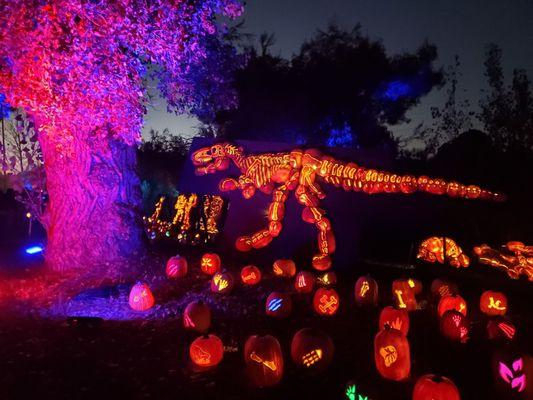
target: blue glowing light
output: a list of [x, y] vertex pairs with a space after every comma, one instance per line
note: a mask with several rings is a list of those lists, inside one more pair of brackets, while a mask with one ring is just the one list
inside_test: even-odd
[[282, 305], [282, 299], [272, 299], [268, 304], [268, 310], [271, 311], [277, 311]]
[[383, 93], [383, 97], [391, 101], [395, 101], [403, 97], [409, 96], [412, 92], [412, 88], [410, 84], [404, 81], [396, 80], [390, 82], [386, 87]]
[[329, 147], [348, 147], [353, 145], [354, 140], [351, 127], [346, 122], [342, 127], [338, 128], [334, 128], [330, 129], [329, 136], [326, 141], [326, 145]]
[[31, 255], [35, 254], [42, 253], [44, 249], [42, 246], [38, 245], [32, 245], [34, 246], [27, 247], [25, 250], [26, 254], [30, 254]]

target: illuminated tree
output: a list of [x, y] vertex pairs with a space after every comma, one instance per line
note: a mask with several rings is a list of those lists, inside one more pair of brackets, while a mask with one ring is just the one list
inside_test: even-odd
[[216, 23], [216, 15], [221, 14], [233, 18], [242, 13], [242, 4], [235, 0], [13, 0], [0, 3], [0, 89], [11, 106], [23, 108], [35, 123], [44, 158], [49, 204], [42, 221], [48, 232], [47, 260], [54, 269], [62, 270], [93, 265], [132, 257], [141, 244], [141, 231], [137, 213], [140, 203], [139, 183], [136, 174], [136, 146], [139, 141], [146, 100], [145, 80], [157, 79], [160, 91], [173, 111], [192, 113], [205, 120], [210, 119], [217, 109], [235, 105], [235, 94], [229, 89], [236, 56], [233, 48], [223, 42], [223, 31]]

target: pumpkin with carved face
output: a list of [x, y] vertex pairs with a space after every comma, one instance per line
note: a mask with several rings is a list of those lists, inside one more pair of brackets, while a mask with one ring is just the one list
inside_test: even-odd
[[146, 283], [138, 282], [130, 289], [129, 300], [129, 304], [132, 309], [136, 311], [145, 311], [153, 307], [155, 303], [154, 297], [149, 287]]
[[183, 318], [183, 325], [185, 329], [190, 330], [196, 331], [200, 333], [204, 333], [208, 331], [211, 323], [211, 312], [208, 306], [203, 301], [199, 300], [200, 301], [193, 301], [188, 304], [184, 311]]
[[455, 384], [448, 378], [437, 375], [428, 374], [420, 377], [416, 383], [414, 388], [412, 400], [460, 400], [460, 394]]
[[362, 305], [376, 305], [378, 298], [378, 284], [376, 280], [369, 275], [367, 275], [359, 278], [356, 283], [354, 288], [355, 300], [357, 304]]
[[219, 256], [215, 253], [205, 253], [201, 258], [200, 263], [201, 271], [205, 274], [211, 276], [220, 271], [221, 267], [221, 260]]
[[374, 339], [374, 356], [376, 368], [382, 377], [396, 381], [400, 381], [408, 378], [410, 374], [411, 361], [410, 360], [410, 347], [407, 338], [403, 335], [401, 331], [392, 328], [386, 324], [385, 328], [379, 332]]
[[315, 372], [322, 371], [328, 367], [332, 361], [334, 349], [333, 341], [327, 334], [319, 330], [312, 328], [305, 328], [298, 331], [294, 336], [291, 343], [291, 356], [293, 361], [298, 367]]
[[166, 268], [166, 273], [167, 277], [174, 279], [179, 278], [186, 276], [188, 269], [188, 265], [187, 260], [183, 257], [178, 255], [173, 257], [172, 257], [167, 261]]
[[246, 371], [252, 386], [259, 387], [267, 387], [275, 385], [282, 379], [284, 370], [284, 362], [281, 347], [277, 339], [270, 335], [261, 336], [257, 335], [252, 335], [246, 341], [244, 347], [244, 359], [246, 367]]
[[234, 279], [231, 273], [226, 271], [222, 271], [214, 274], [212, 278], [210, 287], [212, 292], [216, 293], [225, 294], [230, 293], [233, 288], [234, 284]]
[[466, 317], [461, 313], [455, 310], [448, 310], [442, 315], [440, 322], [440, 330], [443, 335], [450, 340], [455, 341], [462, 343], [466, 343], [468, 341], [469, 337], [470, 326]]
[[215, 366], [219, 364], [223, 358], [224, 348], [222, 341], [216, 336], [211, 334], [198, 337], [192, 342], [189, 348], [189, 353], [191, 361], [197, 366], [206, 368]]
[[261, 280], [261, 271], [256, 266], [252, 265], [248, 265], [248, 266], [243, 267], [240, 274], [242, 283], [246, 285], [252, 286], [258, 284]]
[[381, 312], [379, 318], [379, 329], [383, 330], [385, 327], [387, 325], [394, 329], [401, 331], [404, 335], [408, 335], [409, 329], [410, 321], [408, 312], [403, 309], [397, 309], [390, 306], [386, 306]]
[[506, 314], [507, 310], [507, 298], [503, 292], [489, 291], [484, 291], [480, 298], [480, 310], [485, 314], [491, 316], [495, 316], [499, 315], [502, 316]]
[[465, 300], [461, 296], [457, 295], [448, 295], [450, 296], [445, 296], [440, 299], [438, 306], [438, 313], [441, 318], [445, 312], [451, 310], [455, 310], [461, 313], [465, 316], [467, 315], [467, 304]]

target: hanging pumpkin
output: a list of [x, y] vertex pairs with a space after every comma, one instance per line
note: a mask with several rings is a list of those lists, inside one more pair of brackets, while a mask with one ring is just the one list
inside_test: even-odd
[[500, 316], [498, 316], [491, 319], [487, 322], [487, 337], [491, 340], [496, 340], [503, 339], [509, 341], [513, 340], [516, 334], [516, 327], [511, 321]]
[[438, 314], [441, 318], [445, 312], [451, 310], [455, 310], [461, 313], [465, 316], [467, 315], [467, 304], [465, 300], [459, 295], [448, 295], [450, 296], [445, 296], [440, 299], [438, 306]]
[[376, 305], [378, 298], [378, 282], [369, 275], [367, 275], [359, 278], [356, 282], [354, 291], [355, 295], [355, 300], [357, 304], [362, 305]]
[[387, 306], [381, 311], [379, 319], [379, 329], [383, 330], [385, 327], [387, 325], [394, 329], [398, 330], [406, 336], [408, 334], [410, 322], [409, 315], [407, 311], [403, 309], [397, 309], [391, 306]]
[[166, 266], [166, 273], [167, 277], [172, 279], [179, 278], [186, 276], [188, 269], [188, 265], [187, 260], [183, 257], [178, 255], [173, 257], [172, 257], [167, 261]]
[[261, 279], [261, 273], [260, 269], [253, 265], [249, 265], [242, 268], [240, 276], [241, 276], [241, 281], [246, 285], [255, 285], [259, 283]]
[[291, 356], [294, 363], [299, 367], [314, 371], [322, 371], [328, 367], [332, 361], [334, 350], [334, 346], [330, 337], [322, 331], [311, 328], [305, 328], [298, 331], [294, 336], [291, 343]]
[[295, 290], [299, 293], [311, 293], [313, 290], [315, 282], [315, 276], [311, 272], [307, 271], [302, 271], [297, 274], [294, 282]]
[[210, 287], [212, 292], [223, 294], [230, 293], [233, 288], [234, 283], [234, 279], [231, 273], [226, 271], [222, 271], [214, 274], [212, 278]]
[[409, 378], [411, 364], [410, 359], [410, 349], [408, 340], [401, 332], [386, 325], [384, 329], [379, 332], [374, 339], [374, 355], [376, 367], [381, 376], [387, 379], [399, 381]]
[[267, 315], [278, 318], [285, 318], [289, 316], [292, 310], [292, 302], [291, 297], [288, 293], [272, 292], [267, 298], [265, 305], [265, 310]]
[[416, 310], [417, 306], [417, 303], [415, 295], [415, 291], [416, 283], [411, 279], [411, 283], [407, 280], [394, 280], [392, 284], [392, 291], [395, 303], [398, 309], [404, 309], [408, 311]]
[[246, 340], [244, 348], [244, 357], [247, 373], [253, 387], [266, 387], [276, 385], [282, 379], [284, 367], [283, 357], [281, 347], [277, 339], [270, 335], [263, 336], [253, 335]]
[[184, 311], [183, 318], [183, 325], [185, 329], [192, 330], [196, 331], [200, 333], [204, 333], [208, 331], [211, 323], [211, 312], [208, 306], [202, 300], [190, 302], [186, 307]]
[[314, 295], [313, 302], [314, 310], [320, 315], [327, 316], [331, 316], [335, 314], [338, 310], [340, 303], [340, 298], [336, 290], [332, 288], [319, 288]]
[[443, 335], [444, 336], [451, 340], [460, 342], [465, 344], [469, 337], [468, 338], [470, 328], [466, 317], [461, 313], [455, 310], [448, 310], [442, 315], [440, 322], [440, 330]]
[[439, 299], [445, 296], [458, 294], [458, 288], [456, 284], [450, 281], [437, 278], [432, 281], [431, 288], [431, 293], [435, 298]]
[[153, 307], [155, 303], [154, 297], [149, 287], [146, 283], [138, 282], [130, 289], [129, 300], [129, 304], [132, 309], [136, 311], [145, 311]]
[[489, 290], [489, 291], [484, 291], [480, 298], [480, 310], [485, 314], [490, 316], [505, 315], [507, 311], [507, 298], [504, 293]]
[[328, 271], [323, 274], [317, 278], [317, 283], [322, 286], [331, 286], [336, 284], [337, 282], [337, 277], [334, 271]]
[[275, 276], [290, 278], [296, 275], [296, 265], [293, 260], [287, 259], [278, 259], [273, 264], [273, 272]]
[[528, 370], [528, 366], [531, 366], [531, 359], [520, 352], [513, 348], [497, 350], [493, 355], [492, 360], [492, 369], [497, 388], [502, 398], [522, 398], [529, 399], [532, 391], [529, 387], [530, 383], [528, 378], [531, 378], [532, 372]]
[[213, 367], [219, 364], [223, 358], [224, 348], [222, 341], [216, 336], [211, 334], [209, 335], [204, 335], [199, 337], [192, 342], [189, 348], [189, 353], [191, 361], [196, 365], [200, 367]]
[[420, 377], [416, 383], [414, 388], [412, 400], [460, 400], [460, 394], [455, 384], [448, 378], [437, 375], [428, 374]]
[[211, 276], [220, 271], [221, 267], [221, 260], [219, 256], [215, 253], [206, 253], [201, 257], [200, 266], [203, 273]]

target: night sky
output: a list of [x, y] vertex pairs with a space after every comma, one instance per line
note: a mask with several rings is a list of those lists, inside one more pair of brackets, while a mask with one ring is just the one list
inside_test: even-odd
[[[438, 47], [440, 65], [452, 65], [454, 55], [459, 54], [461, 65], [460, 88], [476, 110], [485, 82], [483, 74], [484, 45], [491, 42], [497, 43], [503, 50], [503, 62], [508, 83], [514, 68], [525, 68], [532, 79], [533, 72], [533, 0], [330, 0], [248, 0], [245, 9], [245, 31], [257, 35], [265, 31], [275, 33], [277, 41], [273, 52], [288, 57], [297, 51], [304, 40], [311, 37], [316, 30], [325, 28], [329, 22], [334, 22], [343, 27], [351, 27], [358, 23], [362, 25], [362, 32], [372, 38], [382, 40], [389, 54], [415, 50], [426, 38]], [[174, 133], [193, 134], [196, 120], [165, 113], [166, 107], [162, 100], [157, 100], [146, 116], [145, 132], [152, 128], [161, 130], [167, 127]], [[429, 107], [443, 105], [445, 90], [435, 90], [423, 99], [420, 106], [411, 110], [407, 115], [413, 123], [392, 127], [393, 132], [398, 135], [408, 134], [420, 122], [430, 123]]]

